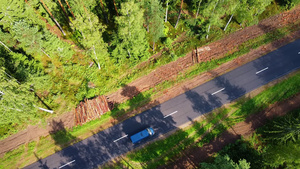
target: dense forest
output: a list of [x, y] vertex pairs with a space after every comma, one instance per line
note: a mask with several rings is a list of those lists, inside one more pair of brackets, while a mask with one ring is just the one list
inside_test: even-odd
[[[137, 65], [162, 49], [170, 47], [182, 33], [186, 33], [186, 38], [207, 41], [212, 37], [258, 23], [260, 14], [264, 12], [267, 6], [275, 2], [271, 0], [112, 0], [92, 0], [88, 1], [78, 0], [1, 0], [0, 5], [0, 117], [0, 133], [1, 137], [29, 123], [35, 123], [54, 112], [61, 113], [72, 109], [83, 99], [105, 94], [118, 88], [134, 79], [134, 75]], [[295, 5], [300, 0], [283, 0], [278, 3], [281, 3], [288, 9]], [[167, 60], [171, 61], [176, 57], [169, 51]]]

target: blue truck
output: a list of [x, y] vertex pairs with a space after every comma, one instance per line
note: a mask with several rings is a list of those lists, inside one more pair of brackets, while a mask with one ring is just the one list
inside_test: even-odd
[[142, 140], [155, 134], [154, 130], [150, 127], [148, 128], [147, 128], [131, 136], [130, 137], [131, 140], [133, 144], [137, 143]]

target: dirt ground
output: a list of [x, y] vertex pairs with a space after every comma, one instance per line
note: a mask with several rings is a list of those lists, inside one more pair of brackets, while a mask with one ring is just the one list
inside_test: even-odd
[[235, 125], [230, 129], [224, 132], [218, 137], [209, 143], [204, 145], [204, 146], [199, 148], [189, 149], [183, 152], [184, 156], [165, 166], [159, 168], [171, 169], [169, 168], [178, 169], [184, 168], [187, 169], [198, 168], [199, 163], [203, 162], [209, 157], [220, 150], [227, 145], [234, 142], [242, 137], [248, 137], [258, 128], [264, 125], [267, 121], [276, 117], [282, 116], [286, 114], [290, 111], [300, 108], [300, 94], [299, 94], [285, 101], [277, 103], [271, 106], [264, 111], [260, 112], [260, 113], [249, 116], [246, 120]]
[[[227, 36], [226, 38], [212, 43], [200, 48], [208, 47], [212, 50], [206, 51], [201, 53], [201, 61], [207, 61], [222, 57], [229, 52], [235, 51], [238, 45], [250, 39], [257, 37], [277, 28], [296, 22], [300, 19], [300, 6], [290, 11], [285, 12], [262, 21], [257, 25], [245, 28]], [[134, 114], [145, 110], [170, 99], [186, 91], [186, 89], [191, 89], [213, 78], [261, 56], [271, 51], [292, 41], [300, 38], [300, 30], [292, 34], [281, 39], [273, 43], [259, 47], [247, 54], [227, 63], [226, 63], [211, 71], [201, 74], [195, 78], [176, 85], [168, 90], [162, 91], [164, 93], [159, 97], [152, 101], [148, 104], [132, 112]], [[193, 65], [191, 54], [189, 52], [186, 56], [168, 64], [158, 68], [147, 75], [136, 80], [116, 92], [109, 94], [108, 96], [110, 100], [116, 103], [121, 103], [139, 93], [147, 90], [164, 81], [175, 78], [178, 74], [183, 72]], [[74, 126], [74, 115], [69, 112], [49, 120], [47, 126], [35, 125], [37, 126], [29, 126], [27, 129], [0, 141], [0, 156], [6, 152], [16, 148], [20, 145], [34, 140], [38, 140], [40, 136], [45, 136], [54, 130], [62, 128], [70, 128]], [[109, 124], [108, 127], [113, 124]]]

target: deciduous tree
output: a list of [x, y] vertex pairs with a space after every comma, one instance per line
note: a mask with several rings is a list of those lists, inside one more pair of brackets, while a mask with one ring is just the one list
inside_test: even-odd
[[153, 52], [155, 47], [155, 41], [156, 43], [158, 39], [164, 35], [164, 30], [163, 15], [164, 17], [163, 9], [161, 5], [158, 0], [151, 0], [151, 3], [149, 13], [149, 30], [150, 36], [152, 40], [153, 44]]
[[107, 45], [103, 40], [102, 35], [106, 27], [100, 23], [97, 16], [90, 12], [86, 10], [84, 17], [80, 15], [76, 16], [76, 21], [75, 19], [72, 23], [72, 28], [76, 31], [80, 32], [82, 36], [79, 40], [82, 45], [87, 49], [90, 56], [94, 59], [98, 66], [98, 69], [101, 69], [101, 65], [105, 65], [105, 60], [109, 59], [108, 58]]
[[148, 56], [148, 51], [147, 51], [149, 47], [147, 43], [146, 36], [146, 31], [143, 26], [144, 20], [143, 15], [144, 11], [140, 9], [138, 5], [132, 0], [121, 4], [120, 15], [119, 17], [116, 17], [116, 24], [118, 25], [118, 29], [117, 33], [114, 37], [114, 43], [115, 48], [112, 53], [115, 59], [119, 62], [124, 62], [127, 58], [132, 61], [137, 60], [143, 57]]

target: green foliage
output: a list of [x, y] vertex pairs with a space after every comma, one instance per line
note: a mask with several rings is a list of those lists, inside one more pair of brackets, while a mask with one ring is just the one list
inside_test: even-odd
[[5, 72], [5, 68], [1, 67], [0, 72], [0, 120], [1, 118], [0, 125], [0, 138], [4, 137], [14, 132], [13, 128], [18, 128], [23, 125], [26, 121], [30, 119], [34, 119], [37, 115], [37, 110], [34, 105], [35, 101], [33, 92], [31, 92], [26, 84], [21, 84], [15, 79]]
[[37, 26], [31, 27], [28, 23], [23, 20], [15, 22], [12, 28], [11, 33], [14, 37], [20, 44], [18, 46], [31, 55], [36, 55], [37, 53], [41, 53], [42, 42], [42, 38], [43, 38], [42, 32], [39, 32], [39, 28]]
[[278, 123], [285, 119], [289, 119], [292, 116], [299, 116], [300, 109], [293, 111], [282, 117], [276, 118], [269, 122], [264, 126], [260, 128], [248, 139], [244, 139], [236, 141], [236, 143], [227, 146], [221, 150], [218, 154], [221, 155], [228, 154], [231, 159], [235, 162], [242, 158], [246, 160], [251, 163], [251, 168], [300, 168], [300, 151], [299, 144], [300, 144], [299, 140], [294, 141], [290, 140], [283, 144], [278, 144], [278, 142], [274, 142], [270, 141], [269, 136], [267, 133], [268, 130], [276, 127]]
[[114, 57], [116, 63], [122, 63], [122, 64], [130, 62], [134, 63], [141, 59], [144, 59], [149, 56], [147, 51], [149, 47], [146, 40], [146, 31], [143, 27], [144, 18], [143, 17], [143, 12], [136, 3], [132, 0], [121, 4], [120, 16], [116, 18], [116, 23], [118, 26], [118, 31], [114, 38], [113, 45], [114, 43], [115, 48], [112, 53]]
[[277, 0], [282, 7], [286, 10], [289, 10], [296, 6], [296, 5], [300, 3], [300, 0]]
[[290, 141], [296, 142], [299, 140], [300, 136], [300, 114], [292, 114], [286, 116], [280, 120], [273, 121], [270, 125], [271, 125], [267, 131], [266, 129], [265, 134], [268, 140], [274, 141], [275, 143], [284, 144]]
[[237, 9], [236, 19], [239, 23], [247, 26], [258, 23], [258, 16], [262, 13], [263, 13], [267, 6], [271, 4], [272, 0], [253, 0], [249, 1], [243, 0], [241, 3], [241, 4]]
[[245, 160], [245, 159], [237, 161], [239, 162], [237, 163], [233, 162], [228, 155], [220, 156], [220, 155], [216, 157], [214, 163], [201, 163], [201, 168], [206, 169], [221, 169], [219, 168], [226, 169], [250, 169], [250, 163]]
[[158, 39], [164, 35], [164, 24], [163, 20], [164, 16], [164, 12], [162, 7], [158, 0], [151, 0], [149, 5], [149, 9], [147, 10], [146, 17], [148, 21], [147, 21], [149, 28], [149, 32], [152, 42], [156, 43]]
[[262, 134], [263, 137], [260, 139], [265, 142], [264, 147], [265, 145], [265, 150], [262, 155], [263, 163], [264, 165], [273, 168], [300, 168], [300, 143], [297, 135], [293, 135], [292, 133], [298, 133], [294, 131], [295, 126], [299, 125], [299, 119], [300, 109], [298, 109], [293, 111], [282, 117], [277, 118], [272, 121], [268, 123], [257, 131]]
[[251, 164], [251, 168], [263, 168], [263, 163], [261, 155], [262, 154], [252, 147], [254, 146], [249, 143], [249, 142], [242, 140], [237, 140], [236, 143], [228, 145], [219, 152], [218, 153], [219, 155], [224, 156], [228, 155], [233, 162], [237, 163], [241, 160], [239, 159], [244, 159]]
[[289, 142], [286, 144], [278, 144], [272, 145], [274, 144], [269, 145], [266, 151], [263, 155], [264, 164], [267, 166], [269, 166], [272, 168], [298, 168], [300, 167], [300, 145], [299, 147], [300, 142], [298, 141], [294, 142]]
[[74, 31], [78, 31], [81, 35], [82, 36], [79, 40], [80, 43], [87, 49], [90, 56], [94, 59], [98, 66], [98, 69], [102, 69], [100, 65], [105, 65], [105, 64], [108, 59], [107, 44], [103, 41], [102, 37], [102, 33], [104, 32], [106, 27], [101, 24], [98, 19], [96, 15], [92, 13], [87, 11], [84, 16], [78, 15], [76, 16], [76, 20], [72, 22], [73, 28]]

